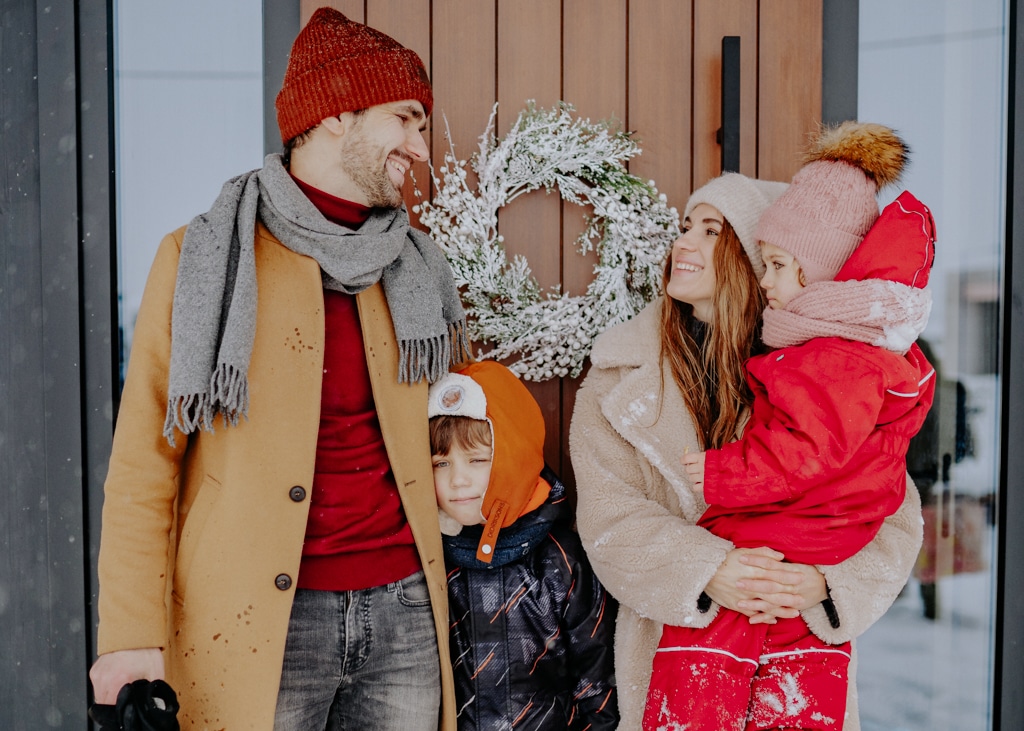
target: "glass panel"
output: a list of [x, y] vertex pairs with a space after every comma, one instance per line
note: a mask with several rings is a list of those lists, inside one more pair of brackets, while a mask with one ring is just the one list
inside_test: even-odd
[[[859, 119], [884, 123], [899, 130], [912, 148], [911, 162], [902, 185], [931, 207], [938, 227], [937, 257], [931, 280], [934, 304], [924, 337], [939, 377], [936, 400], [927, 424], [912, 445], [907, 461], [925, 504], [925, 544], [910, 582], [887, 614], [859, 640], [858, 682], [862, 725], [865, 731], [991, 728], [995, 530], [993, 526], [995, 495], [998, 483], [1000, 282], [1003, 277], [1008, 9], [1002, 0], [860, 0]], [[902, 187], [883, 192], [881, 204], [889, 203]]]
[[119, 287], [123, 341], [122, 365], [126, 364], [134, 323], [149, 268], [162, 237], [209, 208], [226, 179], [261, 165], [263, 144], [262, 75], [262, 0], [174, 0], [130, 0], [115, 3], [115, 81]]

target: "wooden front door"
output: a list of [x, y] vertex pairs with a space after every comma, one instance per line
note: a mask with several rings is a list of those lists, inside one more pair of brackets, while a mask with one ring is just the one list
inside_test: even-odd
[[[690, 191], [721, 172], [721, 148], [716, 138], [721, 122], [722, 38], [739, 36], [739, 172], [767, 179], [788, 180], [798, 168], [801, 149], [821, 118], [822, 0], [437, 0], [301, 0], [302, 24], [320, 5], [329, 4], [354, 19], [384, 31], [417, 52], [427, 66], [434, 86], [435, 104], [428, 139], [434, 160], [442, 160], [449, 147], [444, 131], [447, 124], [458, 157], [465, 160], [474, 152], [495, 101], [498, 105], [497, 131], [503, 134], [530, 98], [543, 108], [562, 100], [571, 103], [583, 118], [618, 120], [639, 139], [644, 153], [629, 164], [631, 172], [653, 181], [674, 207], [683, 208]], [[542, 287], [558, 286], [571, 294], [582, 294], [592, 278], [594, 259], [577, 253], [573, 244], [583, 225], [583, 211], [539, 192], [521, 198], [502, 211], [499, 225], [509, 255], [524, 254]], [[570, 486], [573, 482], [567, 447], [570, 417], [580, 379], [566, 378], [527, 384], [542, 406], [547, 424], [546, 459]], [[426, 165], [415, 165], [414, 174], [423, 190], [430, 177]], [[414, 203], [411, 184], [406, 199]]]

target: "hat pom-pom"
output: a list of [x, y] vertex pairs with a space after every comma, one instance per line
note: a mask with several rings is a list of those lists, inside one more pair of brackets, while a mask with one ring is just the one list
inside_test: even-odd
[[907, 163], [910, 149], [894, 130], [879, 124], [848, 121], [834, 127], [825, 127], [812, 144], [805, 157], [805, 163], [817, 161], [834, 161], [845, 162], [859, 168], [874, 181], [879, 189], [898, 181]]

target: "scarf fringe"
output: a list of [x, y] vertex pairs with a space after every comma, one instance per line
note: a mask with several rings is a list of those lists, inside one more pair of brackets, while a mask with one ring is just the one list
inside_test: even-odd
[[399, 340], [399, 368], [398, 379], [399, 383], [414, 383], [425, 377], [429, 383], [433, 383], [446, 374], [451, 366], [462, 362], [468, 358], [469, 350], [466, 322], [464, 318], [448, 325], [448, 333], [423, 339], [407, 340]]
[[453, 349], [450, 365], [456, 365], [470, 359], [470, 347], [468, 335], [468, 328], [466, 318], [462, 317], [449, 325], [449, 336]]
[[247, 417], [249, 402], [248, 382], [246, 372], [235, 366], [221, 363], [211, 376], [209, 391], [178, 396], [169, 399], [163, 433], [171, 447], [176, 447], [175, 430], [187, 436], [201, 429], [213, 433], [216, 415], [220, 413], [226, 425], [237, 426], [240, 417]]
[[237, 426], [240, 417], [246, 417], [249, 406], [249, 396], [247, 376], [246, 371], [233, 365], [220, 363], [211, 376], [210, 391], [213, 412], [220, 413], [223, 417], [226, 425]]

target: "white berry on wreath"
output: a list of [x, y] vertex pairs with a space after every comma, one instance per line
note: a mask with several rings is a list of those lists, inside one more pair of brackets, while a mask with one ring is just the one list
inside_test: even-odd
[[[574, 107], [563, 101], [550, 110], [537, 109], [531, 100], [503, 139], [494, 137], [496, 104], [470, 164], [478, 179], [475, 193], [468, 188], [465, 160], [458, 160], [451, 145], [439, 172], [431, 167], [435, 197], [414, 207], [451, 264], [469, 319], [469, 335], [475, 341], [495, 346], [481, 357], [497, 359], [515, 358], [509, 367], [527, 381], [579, 375], [596, 336], [608, 327], [631, 318], [660, 293], [662, 270], [669, 247], [678, 234], [678, 213], [657, 190], [653, 181], [644, 181], [626, 170], [624, 162], [641, 152], [636, 140], [608, 122], [592, 123], [574, 116]], [[598, 257], [594, 279], [584, 295], [574, 296], [554, 289], [543, 294], [524, 257], [517, 256], [508, 262], [497, 226], [498, 210], [518, 197], [538, 189], [557, 190], [564, 201], [591, 208], [584, 231], [575, 242], [581, 254], [594, 249]]]

